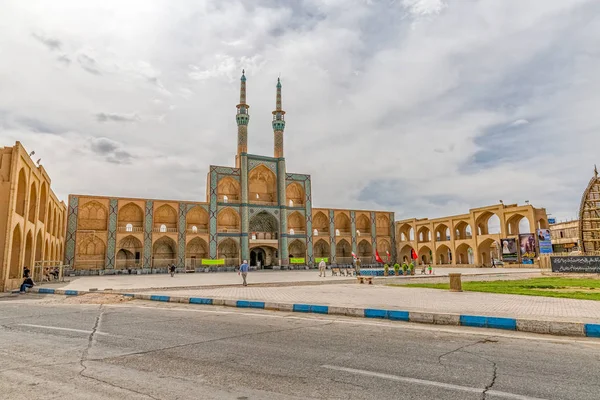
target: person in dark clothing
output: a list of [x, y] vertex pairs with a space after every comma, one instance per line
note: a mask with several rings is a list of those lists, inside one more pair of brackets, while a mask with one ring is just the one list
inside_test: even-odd
[[26, 277], [23, 282], [20, 288], [20, 292], [21, 294], [26, 293], [26, 289], [29, 288], [33, 287], [35, 285], [33, 281], [30, 277]]
[[171, 277], [173, 277], [175, 273], [176, 269], [175, 264], [172, 264], [170, 267], [170, 271]]
[[24, 278], [28, 278], [30, 275], [30, 271], [28, 267], [26, 266], [24, 267], [23, 276]]

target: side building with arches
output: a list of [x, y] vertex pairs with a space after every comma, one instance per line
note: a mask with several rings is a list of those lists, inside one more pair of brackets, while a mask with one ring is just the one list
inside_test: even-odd
[[22, 282], [24, 267], [28, 267], [33, 274], [35, 265], [39, 268], [55, 266], [62, 263], [65, 239], [65, 229], [67, 210], [65, 203], [59, 200], [50, 187], [51, 180], [43, 166], [35, 163], [21, 143], [16, 141], [15, 146], [0, 148], [0, 291], [6, 291], [18, 288]]
[[395, 222], [398, 260], [410, 262], [413, 251], [417, 254], [419, 264], [488, 267], [492, 266], [492, 261], [501, 259], [500, 245], [501, 239], [508, 238], [518, 239], [519, 234], [535, 233], [537, 229], [549, 229], [548, 219], [545, 208], [536, 208], [531, 205], [504, 204], [500, 204], [471, 209], [466, 214], [430, 219], [408, 219]]

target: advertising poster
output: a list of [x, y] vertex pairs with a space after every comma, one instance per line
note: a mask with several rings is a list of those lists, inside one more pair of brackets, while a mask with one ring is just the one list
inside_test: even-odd
[[518, 262], [518, 251], [517, 246], [516, 239], [512, 238], [501, 239], [502, 251], [502, 260], [508, 262]]
[[552, 254], [553, 250], [550, 231], [549, 229], [538, 229], [537, 234], [539, 246], [539, 254]]
[[526, 234], [519, 234], [519, 242], [521, 258], [523, 264], [533, 264], [533, 260], [535, 259], [536, 255], [536, 245], [535, 234], [531, 233]]

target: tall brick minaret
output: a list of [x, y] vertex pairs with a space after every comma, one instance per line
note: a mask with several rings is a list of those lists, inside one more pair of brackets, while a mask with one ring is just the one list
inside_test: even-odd
[[284, 158], [284, 140], [283, 135], [285, 127], [285, 121], [284, 116], [286, 112], [282, 110], [281, 85], [279, 77], [276, 86], [276, 109], [272, 112], [273, 116], [272, 126], [274, 131], [274, 158]]
[[240, 101], [237, 107], [236, 121], [238, 126], [238, 142], [236, 160], [236, 167], [239, 169], [241, 161], [241, 155], [247, 153], [247, 132], [249, 120], [249, 116], [248, 111], [249, 107], [246, 103], [246, 81], [245, 72], [243, 69], [241, 78], [240, 95]]

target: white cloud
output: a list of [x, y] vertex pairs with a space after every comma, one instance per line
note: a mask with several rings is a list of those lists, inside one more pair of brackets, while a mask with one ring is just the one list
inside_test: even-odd
[[288, 170], [313, 175], [313, 203], [317, 206], [389, 209], [403, 216], [433, 217], [503, 200], [507, 203], [528, 200], [547, 209], [560, 219], [575, 216], [582, 191], [591, 175], [600, 139], [596, 108], [600, 102], [600, 56], [590, 50], [600, 35], [599, 4], [592, 0], [525, 2], [519, 0], [462, 2], [436, 0], [251, 2], [238, 0], [193, 2], [88, 0], [84, 9], [74, 0], [57, 1], [50, 10], [43, 1], [8, 0], [0, 17], [0, 57], [11, 62], [0, 63], [0, 124], [4, 146], [17, 139], [41, 156], [62, 199], [74, 192], [161, 198], [205, 200], [204, 182], [209, 164], [232, 165], [236, 148], [235, 106], [239, 99], [239, 74], [245, 67], [250, 108], [249, 151], [271, 156], [273, 144], [271, 122], [277, 76], [281, 73], [286, 121], [285, 144]]

